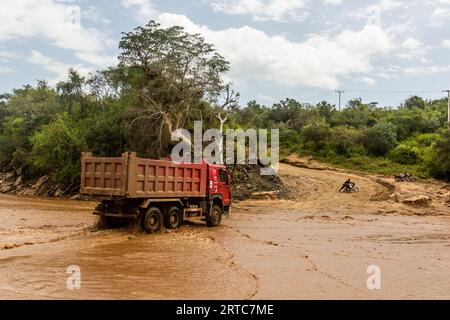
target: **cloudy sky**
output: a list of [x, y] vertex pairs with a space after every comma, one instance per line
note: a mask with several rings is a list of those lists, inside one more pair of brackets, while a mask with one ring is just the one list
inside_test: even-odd
[[45, 79], [54, 84], [63, 79], [71, 66], [84, 74], [115, 64], [118, 52], [117, 45], [122, 33], [153, 19], [166, 26], [182, 25], [190, 32], [200, 33], [220, 51], [231, 63], [232, 68], [227, 77], [241, 93], [243, 103], [255, 99], [261, 103], [270, 104], [289, 96], [311, 104], [323, 100], [337, 104], [336, 88], [345, 90], [344, 101], [359, 96], [366, 102], [378, 102], [382, 105], [395, 105], [414, 93], [429, 98], [443, 97], [441, 90], [450, 89], [450, 0], [366, 0], [167, 0], [3, 0], [0, 7], [0, 91], [8, 91], [26, 84], [35, 84], [36, 79]]

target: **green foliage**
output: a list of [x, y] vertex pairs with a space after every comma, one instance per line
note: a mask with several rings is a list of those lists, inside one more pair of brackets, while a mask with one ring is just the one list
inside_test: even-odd
[[63, 113], [57, 115], [53, 122], [43, 127], [40, 131], [35, 133], [30, 139], [33, 145], [30, 159], [36, 169], [44, 173], [52, 172], [54, 181], [70, 184], [74, 184], [79, 176], [80, 170], [80, 154], [88, 148], [82, 131], [77, 123], [69, 117], [68, 113]]
[[330, 146], [335, 150], [337, 154], [346, 156], [350, 155], [357, 150], [359, 143], [360, 137], [359, 132], [355, 129], [347, 127], [342, 126], [338, 126], [331, 129]]
[[450, 180], [450, 130], [445, 130], [442, 134], [440, 139], [436, 141], [434, 145], [430, 163], [429, 164], [429, 169], [430, 173], [433, 177], [443, 179]]
[[328, 140], [330, 135], [330, 125], [323, 121], [321, 122], [313, 122], [305, 126], [302, 131], [302, 134], [305, 144], [313, 146], [313, 150], [319, 150], [323, 148]]
[[33, 135], [35, 131], [40, 129], [44, 125], [50, 122], [53, 116], [58, 110], [57, 96], [55, 91], [49, 88], [44, 81], [39, 81], [37, 87], [26, 86], [21, 89], [14, 90], [13, 94], [6, 96], [3, 102], [0, 137], [0, 161], [4, 166], [18, 168], [28, 168], [27, 156], [31, 149], [31, 145], [28, 138]]
[[426, 103], [421, 97], [417, 96], [413, 96], [405, 100], [404, 105], [405, 108], [410, 109], [416, 109], [416, 108], [420, 109], [424, 109], [426, 105]]
[[199, 35], [187, 33], [182, 27], [164, 28], [152, 21], [125, 34], [119, 44], [120, 53], [118, 65], [85, 77], [74, 70], [70, 70], [67, 79], [58, 83], [55, 89], [49, 87], [45, 81], [39, 81], [35, 87], [28, 85], [9, 94], [0, 95], [0, 165], [32, 175], [49, 174], [56, 181], [70, 184], [77, 183], [81, 151], [90, 151], [99, 156], [116, 156], [125, 151], [136, 151], [141, 157], [166, 157], [170, 151], [172, 131], [179, 128], [192, 129], [194, 120], [203, 120], [205, 129], [218, 127], [221, 115], [226, 115], [225, 128], [250, 128], [279, 129], [281, 153], [287, 155], [291, 152], [306, 153], [328, 162], [348, 168], [388, 174], [405, 171], [421, 176], [428, 174], [439, 178], [450, 179], [450, 133], [445, 129], [447, 118], [447, 99], [428, 101], [416, 96], [410, 97], [398, 108], [377, 107], [377, 103], [364, 103], [360, 98], [351, 100], [340, 112], [326, 100], [314, 105], [288, 98], [271, 105], [264, 105], [252, 100], [243, 108], [237, 108], [230, 96], [230, 85], [224, 82], [223, 76], [231, 66], [216, 50]]
[[387, 154], [397, 143], [396, 128], [392, 125], [388, 123], [380, 123], [371, 128], [367, 129], [362, 136], [362, 140], [365, 147], [370, 154], [377, 156], [383, 156]]
[[400, 144], [389, 153], [389, 158], [393, 161], [398, 163], [401, 164], [413, 165], [418, 163], [420, 159], [420, 156], [418, 148], [409, 146], [404, 144]]

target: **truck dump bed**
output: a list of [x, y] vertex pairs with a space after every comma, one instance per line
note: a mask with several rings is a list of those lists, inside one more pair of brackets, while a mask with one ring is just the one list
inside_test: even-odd
[[82, 165], [80, 193], [89, 195], [103, 197], [152, 198], [206, 197], [207, 189], [206, 183], [207, 167], [207, 163], [197, 164], [183, 164], [175, 165], [171, 160], [157, 160], [145, 159], [137, 157], [135, 153], [125, 153], [120, 157], [113, 158], [105, 157], [93, 157], [91, 153], [83, 153], [81, 167]]

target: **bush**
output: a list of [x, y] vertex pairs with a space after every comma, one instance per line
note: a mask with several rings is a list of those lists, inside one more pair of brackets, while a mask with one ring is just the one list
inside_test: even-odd
[[31, 137], [32, 151], [31, 157], [33, 166], [38, 170], [43, 173], [52, 175], [52, 179], [56, 182], [71, 184], [76, 183], [80, 172], [80, 156], [82, 151], [86, 151], [87, 147], [83, 133], [66, 112], [58, 115], [53, 122], [45, 126], [38, 132]]
[[330, 134], [330, 127], [327, 123], [323, 122], [315, 122], [315, 121], [310, 124], [304, 127], [302, 131], [302, 135], [305, 143], [313, 146], [313, 149], [317, 151], [321, 149], [325, 146], [326, 142], [329, 138]]
[[391, 160], [400, 164], [409, 165], [413, 165], [418, 163], [420, 159], [420, 157], [419, 150], [416, 148], [402, 144], [400, 145], [399, 145], [389, 153], [389, 157]]
[[450, 131], [446, 130], [442, 135], [441, 139], [435, 143], [432, 151], [431, 160], [428, 165], [429, 171], [431, 176], [442, 179], [450, 180]]
[[380, 123], [369, 129], [367, 129], [362, 138], [363, 143], [368, 152], [373, 155], [378, 156], [384, 156], [395, 146], [397, 142], [396, 129], [393, 125], [386, 123]]
[[354, 151], [355, 151], [358, 146], [359, 135], [357, 130], [346, 127], [339, 126], [332, 129], [331, 134], [330, 145], [338, 154], [348, 156]]

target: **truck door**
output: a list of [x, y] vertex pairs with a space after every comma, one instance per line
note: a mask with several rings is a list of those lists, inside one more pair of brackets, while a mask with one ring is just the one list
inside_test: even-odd
[[228, 173], [225, 169], [220, 169], [219, 174], [218, 193], [222, 194], [224, 207], [225, 206], [229, 206], [231, 203], [231, 192]]

